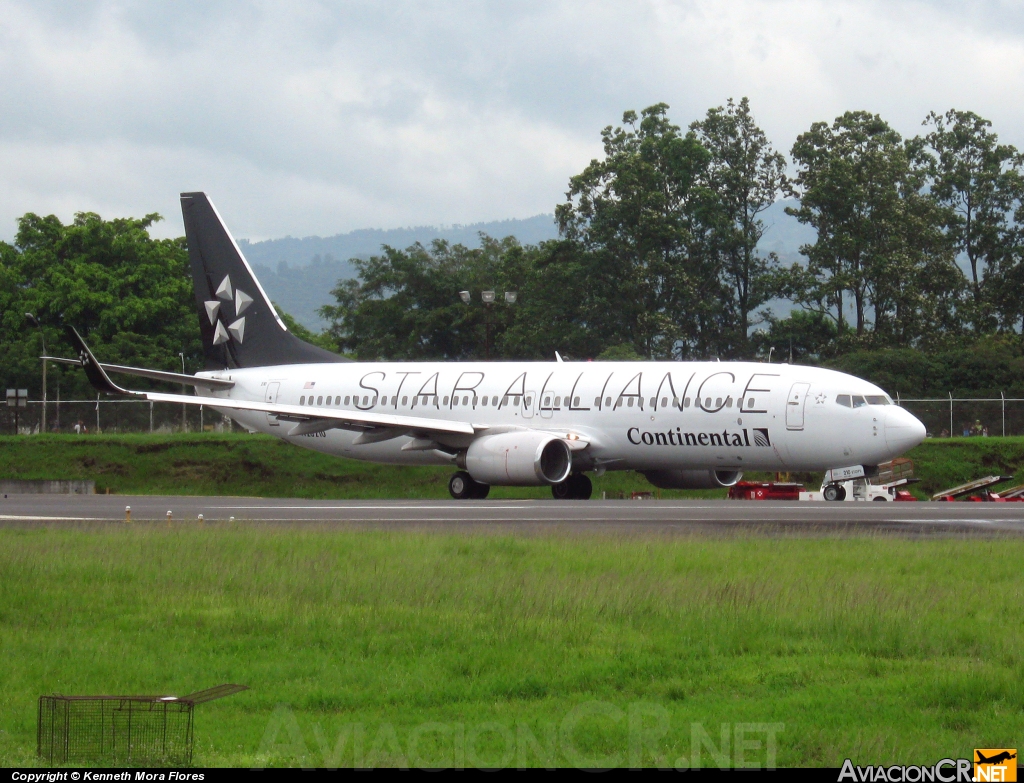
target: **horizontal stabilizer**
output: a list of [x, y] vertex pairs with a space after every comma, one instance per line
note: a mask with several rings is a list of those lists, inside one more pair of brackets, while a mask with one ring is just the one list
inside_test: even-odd
[[[179, 373], [103, 363], [99, 363], [104, 372], [131, 375], [154, 380], [212, 389], [229, 389], [235, 385], [233, 381], [201, 377]], [[71, 365], [82, 365], [80, 360], [61, 357], [53, 357], [47, 356], [40, 358], [57, 363]]]

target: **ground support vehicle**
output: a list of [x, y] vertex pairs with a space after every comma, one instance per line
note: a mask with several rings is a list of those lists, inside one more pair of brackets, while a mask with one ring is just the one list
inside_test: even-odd
[[827, 471], [824, 476], [820, 491], [816, 492], [801, 492], [798, 499], [812, 501], [820, 500], [831, 501], [916, 501], [912, 494], [905, 489], [906, 485], [918, 481], [913, 476], [913, 462], [908, 459], [899, 459], [878, 466], [877, 472], [869, 477], [863, 466], [854, 466]]
[[[932, 497], [933, 501], [951, 502], [963, 497], [974, 502], [1018, 500], [1024, 487], [1014, 487], [1004, 493], [999, 494], [991, 492], [990, 488], [1000, 483], [1012, 480], [1013, 476], [1001, 476], [996, 475], [982, 478], [936, 493]], [[977, 495], [972, 493], [982, 493]]]
[[794, 501], [799, 500], [799, 495], [804, 489], [804, 484], [789, 482], [761, 482], [739, 481], [729, 489], [728, 498], [732, 500], [785, 500]]

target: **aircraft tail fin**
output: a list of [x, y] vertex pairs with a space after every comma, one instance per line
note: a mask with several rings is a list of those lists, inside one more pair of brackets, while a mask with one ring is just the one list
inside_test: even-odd
[[181, 193], [181, 204], [207, 369], [241, 368], [275, 365], [342, 362], [344, 358], [301, 340], [288, 331], [211, 201], [203, 192]]

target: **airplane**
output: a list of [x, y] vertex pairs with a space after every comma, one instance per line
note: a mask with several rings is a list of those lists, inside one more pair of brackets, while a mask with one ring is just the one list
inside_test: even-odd
[[[484, 499], [493, 485], [549, 486], [555, 499], [589, 499], [593, 490], [588, 473], [637, 470], [658, 488], [685, 489], [728, 487], [740, 480], [744, 471], [817, 471], [862, 465], [868, 473], [920, 443], [926, 435], [924, 425], [871, 382], [825, 368], [737, 361], [605, 362], [599, 361], [501, 362], [355, 362], [303, 341], [287, 329], [210, 199], [200, 191], [180, 195], [206, 368], [192, 375], [100, 363], [76, 329], [67, 328], [79, 358], [60, 360], [81, 365], [98, 391], [146, 400], [212, 407], [248, 429], [327, 454], [379, 463], [453, 466], [448, 490], [455, 499]], [[195, 386], [196, 395], [133, 390], [113, 382], [114, 373]]]
[[975, 763], [998, 764], [1002, 762], [1016, 758], [1017, 754], [1006, 751], [1003, 751], [990, 758], [985, 757], [979, 750], [976, 750], [977, 759]]

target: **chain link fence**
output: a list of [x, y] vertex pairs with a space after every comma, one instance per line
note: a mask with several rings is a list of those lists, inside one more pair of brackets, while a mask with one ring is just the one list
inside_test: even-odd
[[[237, 427], [230, 419], [207, 407], [132, 400], [101, 398], [89, 400], [48, 400], [46, 404], [46, 431], [54, 433], [131, 433], [222, 432]], [[922, 420], [930, 437], [1001, 436], [1024, 435], [1024, 398], [1002, 396], [981, 398], [954, 397], [908, 398], [897, 395], [896, 402]], [[29, 435], [40, 433], [44, 404], [39, 400], [28, 400], [25, 408], [18, 408], [0, 405], [0, 433]]]
[[906, 398], [898, 395], [894, 398], [897, 403], [912, 413], [924, 423], [930, 437], [1008, 436], [1024, 435], [1024, 398], [1001, 396], [980, 398], [958, 397], [949, 394], [944, 398], [939, 397], [925, 398]]
[[[46, 431], [52, 433], [137, 433], [224, 432], [236, 427], [231, 420], [210, 408], [202, 406], [120, 399], [101, 398], [89, 400], [47, 400], [45, 407]], [[28, 400], [26, 406], [21, 408], [0, 405], [0, 434], [37, 434], [41, 431], [43, 419], [43, 403], [39, 400]]]

